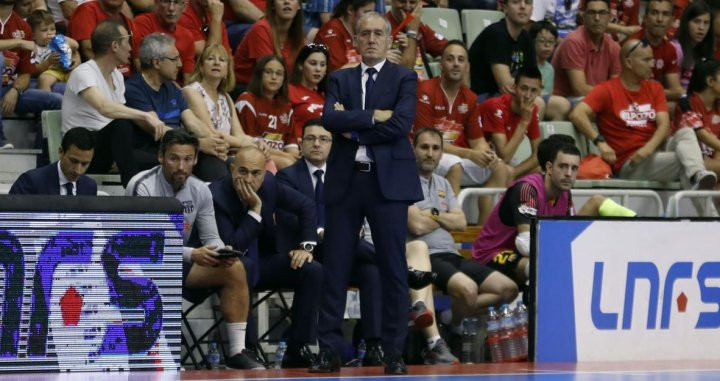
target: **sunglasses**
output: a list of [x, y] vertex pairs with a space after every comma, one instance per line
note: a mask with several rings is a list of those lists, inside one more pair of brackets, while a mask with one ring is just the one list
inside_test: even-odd
[[327, 52], [328, 50], [327, 46], [321, 43], [310, 43], [306, 45], [308, 46], [307, 47], [315, 51], [322, 51]]
[[644, 49], [645, 47], [649, 46], [649, 41], [646, 39], [648, 38], [644, 38], [641, 40], [632, 47], [628, 52], [627, 57], [629, 57], [632, 53], [635, 50], [641, 45], [642, 45]]

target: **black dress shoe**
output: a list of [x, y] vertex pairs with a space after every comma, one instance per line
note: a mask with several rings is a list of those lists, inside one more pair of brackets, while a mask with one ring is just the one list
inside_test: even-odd
[[318, 355], [315, 363], [309, 367], [308, 371], [311, 373], [323, 373], [340, 372], [341, 362], [340, 356], [332, 351], [325, 349], [321, 349]]
[[226, 359], [226, 363], [227, 367], [235, 369], [262, 370], [266, 369], [264, 365], [254, 352], [248, 349], [244, 349], [239, 353]]
[[388, 354], [385, 359], [385, 363], [386, 363], [384, 371], [385, 374], [394, 375], [402, 375], [408, 373], [407, 368], [403, 360], [402, 355], [398, 354]]
[[307, 345], [305, 344], [299, 346], [289, 346], [283, 358], [281, 366], [283, 368], [309, 368], [314, 364], [316, 360], [315, 356]]
[[411, 267], [408, 270], [408, 284], [410, 288], [418, 290], [426, 287], [432, 283], [436, 279], [437, 275], [435, 272], [431, 272], [416, 270]]
[[382, 348], [379, 342], [373, 343], [368, 343], [365, 355], [362, 361], [362, 366], [382, 366], [384, 363], [384, 353]]

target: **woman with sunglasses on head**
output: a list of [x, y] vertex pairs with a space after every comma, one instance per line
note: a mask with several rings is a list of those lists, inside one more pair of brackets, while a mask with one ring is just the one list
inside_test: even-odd
[[[189, 83], [183, 90], [183, 95], [194, 114], [207, 126], [206, 135], [198, 137], [210, 136], [214, 139], [208, 139], [208, 144], [200, 146], [201, 156], [206, 155], [216, 156], [224, 162], [232, 149], [255, 144], [252, 138], [246, 135], [243, 130], [228, 92], [234, 88], [234, 75], [231, 69], [232, 60], [227, 51], [222, 45], [210, 45], [205, 48], [189, 78]], [[202, 162], [214, 163], [214, 161], [204, 161], [200, 160], [194, 171], [203, 181], [212, 181], [227, 174], [226, 166], [214, 168], [203, 168]]]
[[303, 48], [298, 55], [290, 77], [289, 96], [293, 111], [293, 121], [296, 131], [296, 136], [302, 136], [302, 127], [307, 120], [321, 118], [324, 102], [324, 95], [326, 86], [327, 70], [327, 63], [329, 59], [328, 51], [326, 45], [311, 43]]
[[672, 41], [676, 50], [681, 69], [681, 83], [685, 89], [688, 86], [695, 64], [700, 61], [713, 58], [714, 50], [713, 20], [709, 6], [703, 2], [697, 1], [686, 8], [681, 19], [681, 23], [676, 35], [677, 39]]
[[328, 64], [329, 68], [329, 72], [342, 68], [355, 66], [359, 64], [361, 58], [354, 46], [353, 41], [355, 23], [358, 18], [364, 14], [375, 11], [376, 0], [341, 0], [334, 9], [333, 18], [322, 26], [315, 36], [315, 43], [321, 43], [328, 47], [328, 51], [330, 55]]
[[299, 0], [267, 0], [266, 17], [256, 22], [247, 33], [235, 52], [235, 77], [239, 85], [247, 85], [251, 80], [251, 75], [259, 58], [268, 55], [274, 55], [281, 56], [288, 65], [285, 69], [290, 70], [292, 64], [305, 41], [303, 27], [303, 20]]
[[690, 128], [694, 130], [701, 148], [706, 169], [710, 170], [720, 177], [720, 107], [719, 103], [720, 99], [720, 60], [709, 60], [698, 63], [695, 67], [688, 88], [687, 97], [680, 100], [676, 107], [672, 127], [673, 133], [681, 128]]
[[268, 55], [258, 59], [246, 91], [237, 98], [235, 106], [238, 112], [240, 121], [246, 133], [257, 140], [262, 141], [269, 147], [269, 157], [275, 164], [278, 170], [293, 164], [299, 158], [298, 135], [296, 135], [292, 119], [293, 111], [288, 95], [288, 79], [286, 65], [282, 57], [275, 55]]

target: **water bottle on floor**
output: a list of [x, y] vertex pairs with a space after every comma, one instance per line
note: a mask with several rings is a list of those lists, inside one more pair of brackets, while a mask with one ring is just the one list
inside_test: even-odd
[[487, 328], [487, 336], [486, 341], [488, 349], [490, 353], [491, 361], [494, 363], [499, 363], [504, 361], [502, 346], [500, 340], [500, 318], [497, 312], [493, 306], [488, 307]]
[[287, 349], [287, 344], [285, 340], [281, 340], [278, 344], [275, 355], [275, 368], [277, 369], [281, 369], [284, 356]]
[[477, 324], [477, 320], [473, 321], [473, 319], [469, 318], [465, 318], [462, 323], [463, 325], [461, 343], [461, 363], [468, 364], [472, 363], [473, 347], [474, 342], [476, 333], [476, 328], [473, 324]]
[[529, 320], [527, 308], [525, 306], [522, 301], [518, 301], [516, 307], [515, 315], [516, 321], [516, 331], [519, 338], [520, 346], [521, 357], [527, 358], [528, 352], [528, 328]]
[[521, 358], [516, 337], [514, 317], [508, 304], [503, 304], [500, 309], [500, 340], [503, 352], [503, 358], [505, 362], [512, 362], [519, 361]]
[[218, 348], [217, 341], [211, 341], [208, 345], [207, 361], [212, 369], [219, 369], [220, 358], [220, 354]]

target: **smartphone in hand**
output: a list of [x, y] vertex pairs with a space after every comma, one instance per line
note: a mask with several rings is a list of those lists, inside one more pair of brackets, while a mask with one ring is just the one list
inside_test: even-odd
[[227, 248], [221, 248], [223, 249], [214, 250], [220, 255], [217, 257], [222, 258], [239, 258], [245, 256], [248, 250], [244, 250], [240, 251]]

